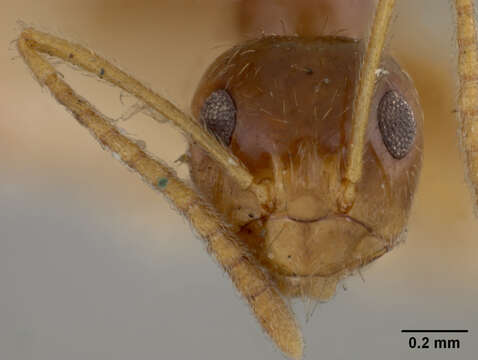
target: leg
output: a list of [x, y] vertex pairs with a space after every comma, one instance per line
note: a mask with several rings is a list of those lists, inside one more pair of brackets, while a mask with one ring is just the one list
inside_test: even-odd
[[474, 204], [475, 213], [478, 217], [478, 55], [474, 0], [454, 0], [457, 17], [457, 38], [459, 54], [458, 61], [458, 72], [460, 81], [459, 98], [459, 116], [461, 123], [461, 139], [462, 147], [465, 157], [467, 177], [471, 187]]
[[[253, 183], [253, 177], [242, 163], [225, 147], [220, 144], [216, 139], [203, 129], [201, 125], [186, 115], [167, 100], [154, 93], [139, 82], [104, 59], [95, 54], [91, 51], [79, 45], [70, 43], [65, 40], [31, 29], [26, 29], [20, 37], [25, 46], [36, 51], [54, 56], [86, 70], [132, 94], [145, 104], [171, 121], [188, 136], [206, 150], [212, 158], [216, 160], [243, 189], [249, 189], [256, 194], [262, 203], [266, 203], [268, 191], [264, 186]], [[39, 76], [40, 83], [45, 82]]]
[[[126, 165], [137, 173], [148, 184], [165, 195], [190, 222], [198, 233], [206, 242], [210, 252], [229, 275], [236, 287], [248, 302], [254, 314], [264, 329], [283, 352], [294, 358], [302, 358], [302, 338], [292, 313], [264, 273], [260, 269], [252, 257], [248, 255], [220, 217], [201, 198], [195, 191], [179, 179], [171, 169], [142, 150], [137, 144], [120, 133], [109, 121], [105, 119], [86, 101], [77, 95], [57, 74], [54, 68], [36, 52], [42, 51], [58, 56], [68, 61], [81, 54], [77, 47], [65, 41], [28, 29], [19, 38], [17, 47], [41, 84], [47, 86], [58, 101], [71, 111], [80, 124], [88, 128], [102, 146], [110, 151]], [[128, 76], [88, 51], [87, 56], [83, 56], [84, 68], [106, 78], [113, 83], [124, 85], [126, 80], [135, 87], [132, 92], [136, 95], [144, 87], [135, 80], [131, 78], [125, 80], [120, 77]], [[48, 44], [41, 43], [40, 39], [48, 40]]]
[[360, 80], [358, 86], [354, 103], [352, 137], [347, 158], [347, 162], [344, 180], [342, 186], [342, 190], [338, 200], [339, 208], [344, 212], [348, 212], [354, 202], [356, 194], [355, 184], [361, 179], [363, 164], [363, 155], [365, 144], [365, 134], [367, 127], [371, 101], [375, 90], [376, 72], [379, 67], [385, 42], [395, 3], [395, 0], [379, 0], [376, 11], [368, 42], [367, 49], [360, 72]]

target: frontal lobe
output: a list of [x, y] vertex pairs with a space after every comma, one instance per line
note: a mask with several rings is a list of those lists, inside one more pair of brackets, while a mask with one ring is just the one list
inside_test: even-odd
[[[311, 38], [307, 39], [295, 37], [274, 36], [251, 41], [233, 48], [222, 55], [212, 64], [204, 76], [193, 99], [192, 110], [197, 118], [204, 118], [203, 109], [215, 93], [229, 94], [236, 107], [236, 121], [234, 129], [230, 135], [230, 126], [220, 138], [225, 138], [232, 151], [254, 173], [270, 166], [270, 157], [275, 156], [285, 156], [289, 153], [294, 153], [301, 142], [312, 140], [321, 154], [337, 152], [345, 143], [350, 127], [351, 104], [353, 100], [355, 85], [360, 62], [362, 44], [355, 40], [337, 37]], [[216, 116], [213, 116], [212, 125], [207, 127], [217, 135], [218, 130], [210, 129], [217, 126]]]

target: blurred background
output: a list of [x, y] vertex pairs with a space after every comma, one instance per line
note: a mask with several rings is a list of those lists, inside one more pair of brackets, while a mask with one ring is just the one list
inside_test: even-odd
[[[80, 0], [1, 0], [0, 25], [0, 262], [0, 358], [16, 360], [32, 359], [278, 359], [283, 357], [262, 332], [246, 306], [182, 218], [169, 208], [167, 203], [99, 147], [89, 134], [33, 80], [32, 75], [17, 53], [14, 41], [26, 24], [86, 45], [114, 62], [186, 111], [201, 75], [214, 58], [234, 44], [259, 32], [293, 32], [287, 1], [249, 1], [246, 8], [241, 1], [225, 0]], [[303, 303], [293, 302], [306, 339], [306, 359], [471, 359], [478, 350], [476, 335], [478, 328], [478, 220], [474, 220], [456, 135], [458, 124], [454, 113], [456, 94], [454, 28], [448, 0], [401, 0], [397, 9], [388, 48], [415, 80], [425, 112], [425, 152], [424, 167], [411, 218], [407, 241], [363, 272], [364, 282], [358, 275], [347, 280], [331, 303], [321, 304], [312, 319], [305, 323]], [[172, 164], [187, 148], [182, 136], [168, 125], [159, 125], [143, 114], [118, 123], [135, 138], [144, 140], [148, 149]], [[58, 68], [75, 88], [111, 118], [119, 118], [135, 101], [105, 84], [59, 63]], [[317, 17], [317, 23], [324, 32], [359, 36], [368, 23], [368, 1], [339, 0], [343, 6], [322, 10], [330, 14]], [[443, 337], [461, 339], [461, 350], [409, 350], [408, 339], [400, 330], [410, 328], [469, 328], [470, 334]], [[187, 177], [187, 166], [174, 164], [175, 170]]]

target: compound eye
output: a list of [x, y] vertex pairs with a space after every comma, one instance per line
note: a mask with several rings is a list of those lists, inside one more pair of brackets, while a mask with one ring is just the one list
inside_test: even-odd
[[392, 157], [399, 160], [405, 157], [409, 152], [416, 136], [416, 121], [412, 109], [405, 99], [401, 95], [395, 91], [388, 91], [382, 98], [379, 104], [377, 113], [378, 119], [378, 123], [384, 144]]
[[203, 104], [200, 114], [200, 119], [212, 133], [226, 145], [230, 145], [231, 141], [232, 135], [236, 125], [236, 108], [233, 100], [226, 90], [217, 90], [210, 94], [210, 95]]

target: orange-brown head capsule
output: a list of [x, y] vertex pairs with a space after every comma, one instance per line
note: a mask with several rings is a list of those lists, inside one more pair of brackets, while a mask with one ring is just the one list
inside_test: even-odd
[[353, 205], [345, 214], [337, 206], [351, 134], [352, 122], [351, 117], [360, 64], [364, 51], [362, 42], [340, 37], [308, 38], [271, 36], [247, 42], [226, 52], [213, 63], [202, 79], [191, 106], [195, 117], [224, 143], [247, 167], [257, 183], [268, 184], [272, 190], [272, 206], [262, 207], [252, 192], [241, 190], [235, 183], [198, 145], [191, 144], [191, 176], [197, 187], [217, 208], [233, 226], [240, 238], [268, 271], [284, 294], [292, 296], [305, 296], [325, 300], [334, 294], [338, 280], [382, 255], [400, 240], [406, 224], [421, 165], [422, 139], [422, 113], [412, 81], [390, 57], [385, 57], [377, 74], [377, 82], [369, 118], [363, 161], [363, 175], [357, 186], [357, 195]]

